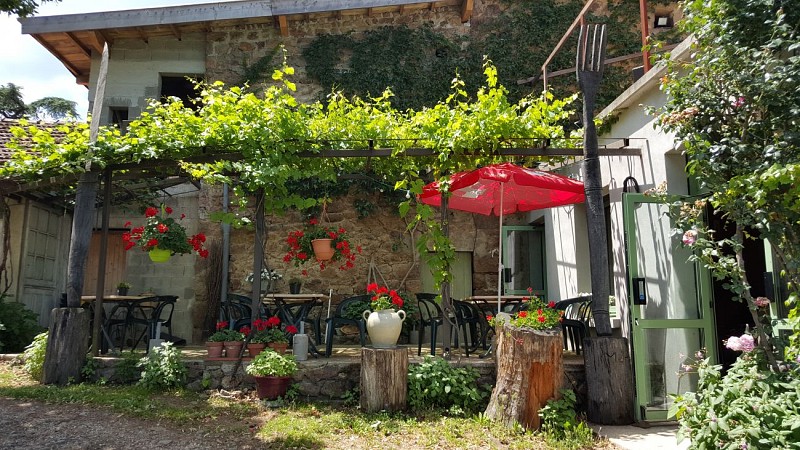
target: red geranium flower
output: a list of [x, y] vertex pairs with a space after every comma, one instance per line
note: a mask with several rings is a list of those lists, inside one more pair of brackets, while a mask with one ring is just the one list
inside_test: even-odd
[[296, 334], [298, 331], [298, 329], [293, 325], [289, 325], [285, 327], [285, 331], [288, 333], [292, 334]]

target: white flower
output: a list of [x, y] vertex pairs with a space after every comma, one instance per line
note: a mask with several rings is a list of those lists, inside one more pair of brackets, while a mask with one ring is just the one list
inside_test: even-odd
[[698, 233], [695, 229], [690, 229], [685, 232], [683, 236], [682, 241], [684, 245], [692, 245], [697, 241]]
[[[261, 280], [271, 280], [273, 281], [280, 280], [284, 277], [275, 270], [271, 270], [264, 268], [261, 272]], [[254, 280], [253, 274], [252, 272], [247, 275], [246, 280], [248, 283], [252, 283]]]

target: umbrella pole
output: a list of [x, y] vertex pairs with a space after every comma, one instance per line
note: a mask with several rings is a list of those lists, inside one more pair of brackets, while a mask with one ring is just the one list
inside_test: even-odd
[[503, 232], [502, 228], [503, 222], [503, 213], [504, 191], [504, 184], [501, 184], [500, 189], [500, 203], [499, 226], [499, 234], [498, 257], [498, 281], [497, 290], [498, 316], [501, 311], [501, 297], [502, 293], [503, 271], [502, 248], [503, 250]]

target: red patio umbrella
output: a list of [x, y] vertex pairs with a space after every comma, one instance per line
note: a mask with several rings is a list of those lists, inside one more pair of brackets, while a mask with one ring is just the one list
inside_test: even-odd
[[[585, 198], [583, 183], [558, 174], [522, 167], [508, 163], [487, 166], [467, 172], [459, 172], [451, 177], [450, 189], [451, 195], [448, 199], [448, 208], [487, 215], [495, 214], [499, 216], [500, 230], [499, 255], [502, 255], [502, 224], [504, 215], [521, 211], [529, 211], [584, 202]], [[418, 199], [423, 203], [435, 206], [441, 206], [441, 195], [438, 181], [425, 185]], [[498, 312], [500, 312], [501, 285], [503, 265], [501, 258], [498, 267]]]

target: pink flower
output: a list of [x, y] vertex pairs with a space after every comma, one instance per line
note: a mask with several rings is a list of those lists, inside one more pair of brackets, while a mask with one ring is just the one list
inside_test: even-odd
[[740, 337], [732, 336], [726, 341], [726, 347], [734, 351], [739, 351], [747, 353], [753, 351], [755, 347], [755, 343], [754, 338], [748, 334], [744, 334]]
[[687, 230], [684, 234], [682, 240], [683, 244], [686, 245], [691, 246], [697, 241], [698, 233], [696, 230], [692, 229], [693, 230]]
[[754, 301], [755, 306], [760, 307], [765, 307], [769, 306], [769, 299], [765, 297], [757, 297]]

